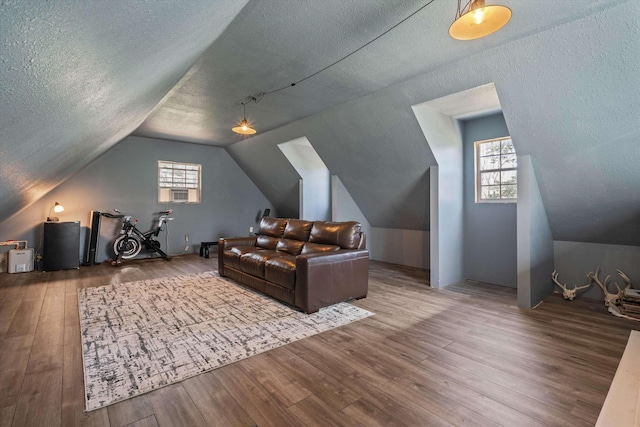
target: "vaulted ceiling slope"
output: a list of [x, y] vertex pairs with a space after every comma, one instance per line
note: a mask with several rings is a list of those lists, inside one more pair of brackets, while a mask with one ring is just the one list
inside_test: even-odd
[[507, 123], [519, 154], [531, 154], [554, 237], [558, 240], [640, 245], [640, 151], [639, 147], [640, 81], [635, 73], [640, 67], [640, 3], [631, 1], [615, 3], [575, 20], [484, 50], [431, 71], [230, 146], [228, 150], [279, 210], [296, 211], [284, 195], [293, 193], [298, 177], [278, 151], [277, 144], [300, 136], [307, 136], [332, 173], [339, 176], [373, 226], [395, 228], [428, 229], [428, 192], [426, 172], [435, 162], [410, 106], [491, 82], [495, 83]]
[[[284, 88], [276, 93], [268, 94], [257, 104], [247, 104], [247, 116], [262, 133], [421, 74], [438, 69], [452, 62], [530, 34], [563, 24], [621, 2], [617, 0], [583, 0], [579, 1], [537, 0], [533, 1], [499, 0], [514, 11], [513, 19], [505, 28], [485, 39], [463, 42], [451, 39], [447, 32], [455, 14], [456, 0], [412, 0], [400, 1], [378, 0], [325, 0], [319, 1], [251, 0], [228, 28], [213, 44], [135, 133], [141, 136], [156, 137], [223, 146], [242, 140], [242, 136], [230, 132], [230, 128], [242, 118], [242, 103], [249, 96]], [[293, 87], [287, 86], [315, 73], [354, 51], [423, 7], [424, 8], [385, 35], [338, 64]]]
[[0, 211], [0, 222], [32, 203], [133, 131], [186, 72], [246, 4], [246, 0], [214, 0], [194, 2], [173, 1], [153, 2], [108, 2], [99, 0], [76, 2], [35, 1], [0, 2]]
[[410, 106], [494, 82], [518, 152], [532, 157], [555, 239], [640, 245], [640, 171], [638, 164], [639, 25], [640, 3], [635, 0], [534, 1], [500, 0], [515, 12], [507, 27], [484, 39], [465, 43], [449, 39], [446, 30], [453, 17], [455, 1], [437, 0], [397, 28], [344, 61], [291, 88], [267, 95], [257, 104], [249, 103], [247, 113], [260, 133], [244, 141], [228, 129], [242, 117], [240, 102], [248, 95], [280, 88], [312, 74], [357, 48], [428, 2], [421, 0], [390, 2], [386, 0], [316, 1], [251, 0], [238, 15], [242, 1], [116, 3], [95, 1], [68, 4], [41, 1], [0, 3], [0, 43], [2, 62], [0, 72], [0, 221], [40, 196], [140, 125], [135, 134], [229, 147], [226, 148], [282, 214], [295, 213], [297, 175], [276, 144], [306, 135], [333, 174], [337, 173], [374, 227], [428, 229], [428, 168], [435, 162]]

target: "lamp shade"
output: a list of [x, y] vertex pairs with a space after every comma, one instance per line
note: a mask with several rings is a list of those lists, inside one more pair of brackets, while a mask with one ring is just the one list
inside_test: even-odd
[[244, 135], [251, 135], [256, 133], [256, 130], [252, 128], [249, 124], [246, 119], [246, 106], [247, 102], [252, 102], [250, 101], [258, 102], [257, 98], [252, 95], [250, 99], [242, 103], [243, 107], [243, 119], [238, 126], [233, 127], [232, 130], [233, 132]]
[[256, 133], [256, 130], [250, 127], [246, 119], [243, 119], [239, 125], [239, 126], [234, 127], [233, 126], [232, 131], [239, 134], [247, 135], [251, 135]]
[[57, 212], [55, 213], [63, 212], [65, 208], [56, 201], [51, 207], [48, 214], [47, 221], [58, 221], [58, 217], [52, 217], [52, 212]]
[[463, 10], [449, 28], [449, 33], [452, 38], [460, 40], [472, 40], [484, 37], [495, 32], [507, 24], [510, 19], [512, 14], [511, 10], [507, 7], [499, 5], [491, 5], [485, 6], [484, 0], [471, 0], [467, 12]]

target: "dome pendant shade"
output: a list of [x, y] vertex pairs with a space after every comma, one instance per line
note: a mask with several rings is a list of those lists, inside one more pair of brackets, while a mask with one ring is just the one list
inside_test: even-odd
[[466, 7], [462, 10], [459, 9], [455, 20], [451, 25], [449, 29], [449, 35], [453, 38], [459, 40], [471, 40], [484, 37], [495, 32], [507, 24], [511, 17], [512, 13], [508, 7], [497, 5], [493, 5], [485, 6], [484, 0], [470, 0], [468, 10]]
[[243, 119], [240, 124], [241, 125], [232, 128], [232, 131], [239, 134], [247, 135], [251, 135], [256, 133], [256, 130], [250, 127], [246, 119]]
[[[250, 126], [246, 119], [246, 102], [242, 102], [243, 108], [243, 119], [238, 126], [233, 127], [232, 130], [233, 132], [244, 135], [251, 135], [256, 133], [256, 130], [250, 127]], [[256, 99], [252, 97], [253, 101], [254, 100]]]

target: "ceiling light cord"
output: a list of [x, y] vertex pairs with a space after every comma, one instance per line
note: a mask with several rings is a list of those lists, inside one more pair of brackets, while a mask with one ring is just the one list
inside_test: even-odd
[[[245, 98], [245, 101], [241, 102], [240, 104], [244, 106], [251, 102], [259, 103], [266, 93], [262, 92], [256, 95], [251, 95]], [[246, 114], [246, 110], [245, 108], [245, 112]]]
[[424, 5], [382, 33], [360, 47], [314, 73], [301, 79], [287, 85], [270, 91], [262, 92], [257, 95], [250, 95], [242, 104], [244, 105], [252, 101], [257, 103], [261, 100], [263, 96], [275, 93], [294, 86], [311, 78], [343, 61], [353, 55], [382, 37], [421, 11], [433, 3], [436, 0], [430, 0]]
[[462, 15], [462, 11], [466, 9], [470, 4], [473, 1], [471, 0], [467, 1], [463, 8], [461, 5], [461, 1], [463, 0], [458, 0], [458, 6], [457, 8], [456, 19], [460, 16]]

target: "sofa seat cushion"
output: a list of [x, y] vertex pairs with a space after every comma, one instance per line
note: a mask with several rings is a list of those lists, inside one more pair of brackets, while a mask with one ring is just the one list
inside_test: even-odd
[[239, 263], [240, 257], [246, 253], [261, 250], [261, 248], [254, 246], [235, 246], [230, 248], [223, 251], [223, 256], [225, 265], [228, 265], [234, 268], [239, 269]]
[[265, 270], [265, 279], [268, 281], [289, 289], [295, 289], [296, 267], [296, 257], [292, 255], [288, 255], [269, 259], [266, 261], [264, 266]]
[[238, 258], [246, 253], [250, 252], [254, 252], [262, 249], [262, 248], [255, 246], [234, 246], [227, 250], [225, 250], [225, 252], [229, 252], [237, 256]]
[[276, 250], [284, 252], [291, 255], [298, 255], [301, 253], [303, 246], [306, 242], [290, 239], [280, 239], [277, 244]]
[[262, 249], [260, 250], [246, 253], [241, 256], [239, 262], [239, 269], [243, 272], [264, 279], [265, 277], [265, 262], [270, 259], [282, 256], [282, 252]]

